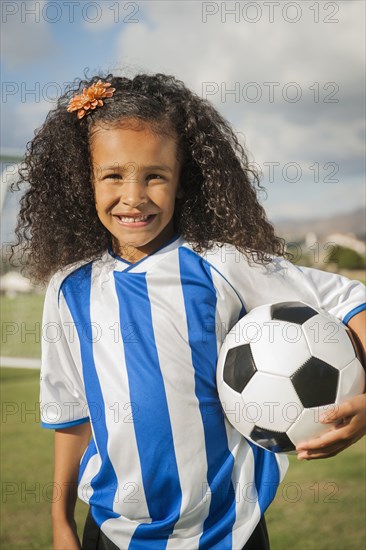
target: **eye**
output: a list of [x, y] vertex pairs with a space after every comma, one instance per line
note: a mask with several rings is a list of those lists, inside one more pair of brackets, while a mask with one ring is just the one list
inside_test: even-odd
[[150, 174], [146, 177], [149, 179], [164, 179], [163, 177], [157, 174]]
[[116, 173], [112, 173], [107, 175], [102, 179], [119, 179], [121, 178], [120, 174]]

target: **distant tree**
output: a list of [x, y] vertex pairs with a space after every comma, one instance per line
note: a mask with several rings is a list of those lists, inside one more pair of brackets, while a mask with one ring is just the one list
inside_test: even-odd
[[334, 248], [328, 259], [328, 263], [336, 263], [339, 269], [365, 269], [366, 265], [365, 257], [356, 252], [355, 250], [337, 245]]

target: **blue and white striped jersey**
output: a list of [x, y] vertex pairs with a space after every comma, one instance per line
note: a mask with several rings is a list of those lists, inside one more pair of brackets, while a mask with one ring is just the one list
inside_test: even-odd
[[288, 466], [287, 456], [273, 454], [250, 443], [234, 429], [223, 415], [216, 388], [216, 361], [224, 336], [248, 310], [266, 303], [288, 300], [301, 300], [311, 305], [322, 307], [346, 322], [365, 306], [365, 287], [359, 282], [311, 268], [298, 267], [279, 257], [267, 266], [252, 264], [232, 245], [216, 246], [200, 255], [178, 234], [153, 254], [131, 264], [108, 250], [97, 260], [70, 265], [53, 276], [48, 286], [44, 304], [40, 398], [42, 427], [56, 429], [91, 421], [92, 438], [80, 462], [77, 496], [91, 506], [92, 515], [107, 537], [122, 549], [228, 550], [242, 548], [273, 498]]

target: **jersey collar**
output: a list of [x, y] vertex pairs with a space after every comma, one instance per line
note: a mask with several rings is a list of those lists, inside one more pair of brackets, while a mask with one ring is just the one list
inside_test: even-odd
[[149, 267], [164, 257], [168, 253], [182, 245], [186, 241], [177, 231], [172, 238], [152, 253], [146, 256], [134, 263], [128, 261], [122, 258], [114, 252], [110, 246], [108, 248], [108, 255], [116, 260], [116, 268], [120, 271], [136, 273], [141, 272], [146, 272]]

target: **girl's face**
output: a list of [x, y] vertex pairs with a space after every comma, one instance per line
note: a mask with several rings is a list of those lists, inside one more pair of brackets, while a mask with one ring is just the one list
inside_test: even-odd
[[134, 263], [153, 252], [174, 236], [173, 216], [176, 197], [182, 196], [179, 181], [180, 164], [177, 159], [177, 150], [176, 141], [170, 137], [162, 137], [152, 133], [148, 126], [136, 126], [132, 129], [122, 128], [110, 129], [96, 128], [91, 141], [91, 157], [93, 169], [93, 181], [97, 213], [101, 222], [111, 234], [114, 252]]

